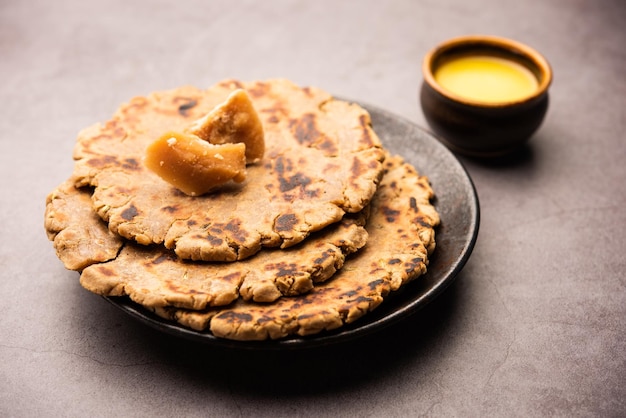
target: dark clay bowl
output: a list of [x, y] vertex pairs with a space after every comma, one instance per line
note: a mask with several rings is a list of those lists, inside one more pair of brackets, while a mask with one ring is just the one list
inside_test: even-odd
[[[453, 151], [470, 156], [484, 157], [499, 156], [514, 151], [529, 139], [542, 123], [548, 108], [548, 88], [552, 80], [552, 71], [547, 61], [537, 52], [531, 48], [515, 41], [497, 37], [475, 35], [451, 39], [437, 46], [426, 55], [423, 62], [423, 81], [420, 93], [420, 101], [425, 118], [440, 140]], [[464, 98], [442, 87], [436, 80], [434, 74], [440, 64], [455, 57], [474, 54], [488, 55], [511, 60], [528, 68], [538, 81], [538, 89], [522, 99], [492, 103]]]

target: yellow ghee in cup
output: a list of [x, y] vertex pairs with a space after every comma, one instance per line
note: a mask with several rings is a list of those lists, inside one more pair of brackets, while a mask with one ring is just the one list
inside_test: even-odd
[[538, 80], [528, 68], [516, 62], [498, 57], [483, 55], [470, 55], [466, 56], [459, 56], [441, 64], [434, 72], [434, 78], [443, 88], [466, 99], [489, 103], [498, 103], [515, 101], [526, 98], [537, 91], [539, 84]]

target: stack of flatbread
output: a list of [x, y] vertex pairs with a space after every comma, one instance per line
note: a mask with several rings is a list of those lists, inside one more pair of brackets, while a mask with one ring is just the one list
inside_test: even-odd
[[[110, 121], [80, 131], [74, 151], [75, 168], [70, 178], [49, 194], [46, 204], [45, 229], [66, 268], [80, 272], [80, 285], [97, 294], [110, 297], [126, 297], [157, 315], [191, 329], [234, 340], [264, 340], [309, 335], [331, 330], [353, 322], [378, 306], [387, 295], [426, 272], [429, 256], [435, 248], [435, 230], [440, 217], [431, 203], [433, 192], [427, 179], [400, 157], [389, 155], [371, 126], [369, 114], [361, 106], [336, 99], [320, 89], [298, 86], [284, 79], [252, 82], [223, 81], [204, 91], [188, 86], [135, 98], [120, 107]], [[262, 159], [247, 167], [246, 180], [197, 197], [185, 194], [147, 168], [143, 162], [146, 148], [166, 131], [184, 131], [225, 101], [237, 89], [246, 90], [263, 126], [265, 149]]]

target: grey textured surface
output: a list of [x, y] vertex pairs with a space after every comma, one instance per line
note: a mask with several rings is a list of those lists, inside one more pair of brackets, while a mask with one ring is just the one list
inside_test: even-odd
[[[5, 416], [570, 416], [622, 416], [626, 414], [626, 256], [626, 164], [626, 95], [625, 4], [622, 0], [495, 1], [231, 1], [61, 1], [7, 0], [0, 2], [0, 140], [0, 185], [2, 189], [0, 263], [0, 415]], [[356, 344], [306, 352], [265, 354], [212, 349], [163, 335], [131, 319], [100, 298], [81, 289], [76, 273], [64, 271], [43, 231], [44, 196], [72, 172], [71, 154], [77, 130], [108, 118], [119, 104], [133, 96], [186, 84], [207, 86], [223, 78], [259, 79], [282, 76], [376, 106], [425, 125], [417, 100], [421, 59], [430, 48], [444, 39], [472, 32], [510, 37], [535, 47], [549, 59], [555, 74], [548, 117], [525, 151], [509, 160], [487, 163], [462, 159], [475, 183], [481, 203], [481, 229], [474, 253], [453, 287], [413, 318]]]

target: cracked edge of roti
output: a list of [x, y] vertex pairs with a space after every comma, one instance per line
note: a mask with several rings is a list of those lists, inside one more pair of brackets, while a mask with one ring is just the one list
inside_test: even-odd
[[[171, 251], [153, 247], [144, 247], [131, 243], [127, 243], [115, 259], [102, 263], [90, 265], [81, 272], [80, 283], [85, 289], [102, 296], [127, 296], [133, 301], [144, 306], [171, 306], [189, 309], [201, 309], [211, 306], [221, 306], [228, 305], [239, 297], [239, 287], [247, 272], [231, 269], [224, 272], [213, 280], [204, 280], [196, 286], [184, 287], [185, 282], [193, 276], [202, 277], [200, 270], [187, 270], [175, 257]], [[149, 268], [165, 264], [165, 271], [155, 275]], [[174, 267], [166, 268], [171, 261]]]
[[44, 216], [44, 226], [48, 239], [52, 241], [57, 256], [68, 270], [80, 271], [90, 265], [108, 261], [116, 257], [124, 244], [123, 239], [116, 234], [108, 230], [107, 226], [97, 214], [91, 210], [91, 200], [88, 194], [77, 192], [74, 178], [70, 178], [58, 186], [47, 195]]

